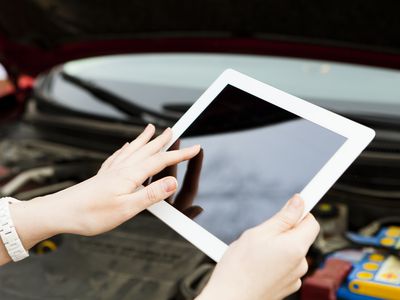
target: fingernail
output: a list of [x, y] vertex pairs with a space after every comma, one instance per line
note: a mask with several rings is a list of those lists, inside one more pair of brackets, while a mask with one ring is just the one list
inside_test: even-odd
[[146, 126], [145, 130], [147, 130], [151, 127], [154, 126], [150, 123]]
[[162, 183], [163, 185], [164, 191], [168, 193], [173, 191], [176, 190], [177, 184], [177, 182], [175, 178], [170, 177], [165, 179], [164, 179]]
[[303, 204], [303, 200], [297, 195], [296, 195], [289, 201], [288, 208], [291, 210], [297, 210], [301, 208]]

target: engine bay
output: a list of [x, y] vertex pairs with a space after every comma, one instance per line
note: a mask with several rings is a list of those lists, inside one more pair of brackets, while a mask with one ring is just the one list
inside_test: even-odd
[[[15, 265], [3, 266], [0, 272], [0, 299], [193, 299], [205, 284], [214, 266], [213, 262], [201, 252], [148, 212], [143, 212], [132, 220], [110, 232], [92, 238], [69, 235], [56, 236], [40, 243], [33, 248], [31, 259]], [[310, 270], [304, 279], [302, 291], [289, 299], [317, 299], [321, 300], [350, 299], [395, 299], [400, 293], [400, 280], [399, 254], [400, 246], [400, 137], [397, 124], [378, 118], [353, 116], [358, 120], [376, 129], [378, 134], [376, 139], [333, 187], [313, 211], [321, 226], [321, 232], [308, 255]], [[168, 104], [161, 108], [168, 111], [168, 118], [156, 119], [160, 112], [154, 112], [139, 106], [129, 108], [134, 117], [115, 118], [90, 114], [72, 109], [60, 101], [54, 101], [49, 85], [53, 79], [62, 80], [62, 70], [56, 68], [38, 80], [34, 90], [28, 94], [22, 117], [1, 125], [0, 144], [0, 196], [12, 196], [22, 200], [28, 200], [64, 189], [89, 178], [95, 174], [103, 161], [126, 141], [134, 139], [141, 131], [147, 122], [155, 121], [160, 130], [170, 125], [191, 103]], [[115, 98], [94, 86], [79, 82], [81, 89], [83, 84], [86, 92], [108, 99], [102, 99], [115, 108]], [[122, 112], [121, 102], [117, 102], [118, 109]], [[79, 98], [74, 101], [79, 104]]]

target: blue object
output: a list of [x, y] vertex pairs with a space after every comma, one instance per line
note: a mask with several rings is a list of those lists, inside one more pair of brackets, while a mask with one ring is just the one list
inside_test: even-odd
[[400, 249], [400, 226], [390, 226], [386, 227], [380, 229], [378, 233], [374, 236], [365, 236], [358, 234], [350, 232], [347, 233], [346, 236], [348, 239], [357, 244], [368, 246], [383, 247], [389, 249], [396, 250]]

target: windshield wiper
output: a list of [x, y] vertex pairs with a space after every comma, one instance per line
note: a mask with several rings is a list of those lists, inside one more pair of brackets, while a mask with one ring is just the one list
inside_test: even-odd
[[63, 79], [76, 86], [81, 88], [89, 93], [94, 97], [99, 100], [132, 117], [139, 118], [150, 122], [159, 121], [164, 124], [162, 125], [172, 126], [178, 119], [176, 115], [171, 115], [159, 113], [150, 109], [144, 107], [140, 105], [136, 104], [132, 101], [120, 96], [89, 81], [69, 74], [63, 71], [59, 72], [63, 78]]

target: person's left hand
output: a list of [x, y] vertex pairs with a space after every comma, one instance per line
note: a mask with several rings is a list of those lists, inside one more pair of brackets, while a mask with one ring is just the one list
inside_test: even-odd
[[[107, 159], [95, 176], [81, 183], [57, 193], [12, 205], [12, 212], [15, 225], [26, 248], [30, 248], [36, 243], [55, 234], [64, 233], [71, 233], [89, 236], [99, 234], [111, 230], [153, 204], [171, 196], [177, 190], [177, 180], [171, 176], [164, 177], [145, 187], [142, 185], [145, 180], [161, 171], [167, 167], [192, 158], [198, 154], [200, 150], [199, 145], [184, 149], [166, 152], [159, 152], [170, 141], [172, 134], [169, 128], [154, 140], [150, 141], [155, 132], [154, 126], [149, 125], [140, 136], [130, 143], [126, 144]], [[33, 222], [37, 228], [32, 228]]]
[[301, 285], [301, 279], [306, 273], [308, 269], [308, 264], [305, 256], [318, 234], [320, 225], [310, 213], [302, 220], [305, 204], [299, 195], [295, 195], [277, 214], [263, 223], [247, 230], [236, 241], [231, 244], [217, 265], [208, 283], [196, 300], [211, 300], [218, 299], [241, 300], [278, 300], [283, 299], [300, 289]]

